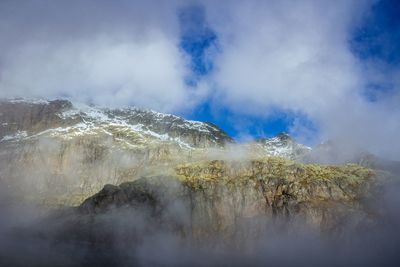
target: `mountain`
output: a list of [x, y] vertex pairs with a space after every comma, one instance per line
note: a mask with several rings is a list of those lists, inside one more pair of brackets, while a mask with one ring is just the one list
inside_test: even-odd
[[233, 139], [217, 126], [207, 123], [187, 120], [173, 115], [135, 108], [115, 109], [100, 108], [84, 105], [74, 105], [66, 100], [56, 100], [52, 101], [42, 100], [13, 99], [0, 101], [0, 179], [7, 181], [7, 186], [17, 191], [17, 195], [29, 199], [34, 198], [51, 205], [78, 204], [84, 199], [99, 190], [107, 183], [119, 183], [131, 180], [138, 175], [156, 169], [156, 167], [165, 168], [166, 163], [190, 158], [208, 148], [222, 148], [226, 144], [233, 144]]
[[35, 100], [16, 99], [12, 100], [4, 100], [0, 101], [0, 140], [5, 141], [23, 138], [37, 137], [41, 135], [48, 135], [70, 137], [104, 131], [107, 134], [113, 134], [107, 131], [114, 128], [122, 132], [135, 132], [141, 137], [146, 138], [157, 139], [160, 141], [173, 141], [184, 147], [198, 147], [221, 146], [234, 141], [225, 132], [213, 124], [187, 120], [173, 115], [160, 113], [150, 110], [144, 110], [132, 108], [120, 109], [109, 109], [92, 107], [84, 105], [73, 106], [71, 102], [64, 100], [44, 101], [46, 100]]
[[[299, 144], [286, 133], [282, 133], [275, 137], [242, 144], [235, 144], [232, 138], [221, 129], [209, 123], [187, 120], [173, 115], [135, 108], [111, 109], [72, 103], [66, 100], [38, 100], [14, 99], [0, 101], [0, 179], [16, 199], [29, 200], [49, 206], [76, 206], [101, 190], [106, 184], [117, 185], [149, 177], [171, 177], [186, 186], [189, 181], [196, 181], [194, 188], [192, 182], [188, 188], [195, 194], [198, 187], [206, 190], [212, 199], [229, 199], [233, 192], [227, 195], [224, 188], [230, 183], [244, 199], [253, 199], [254, 203], [265, 202], [303, 203], [305, 197], [313, 203], [323, 195], [326, 200], [333, 201], [339, 193], [344, 200], [357, 187], [340, 184], [368, 180], [360, 177], [369, 169], [354, 169], [355, 178], [347, 174], [337, 181], [332, 176], [343, 167], [320, 167], [299, 162], [312, 163], [327, 157], [322, 155], [321, 151], [339, 158], [333, 145], [322, 145], [313, 150], [309, 147]], [[238, 185], [235, 181], [244, 181], [257, 187], [257, 184], [266, 183], [254, 192]], [[346, 161], [363, 164], [367, 167], [371, 167], [371, 161], [356, 162]], [[283, 208], [292, 214], [292, 208], [289, 204]], [[216, 188], [222, 188], [217, 195], [213, 195]], [[277, 188], [281, 186], [288, 188], [281, 192]], [[289, 198], [281, 199], [287, 190]], [[308, 178], [298, 184], [305, 174]], [[189, 164], [190, 168], [182, 168], [184, 164]], [[185, 177], [191, 177], [182, 179], [182, 169]], [[95, 201], [102, 207], [101, 201]]]
[[[55, 255], [64, 254], [72, 243], [73, 248], [79, 247], [79, 253], [90, 251], [89, 263], [103, 264], [103, 255], [112, 263], [120, 253], [128, 257], [144, 248], [151, 251], [160, 241], [172, 244], [206, 245], [212, 250], [222, 247], [251, 249], [270, 235], [283, 232], [298, 233], [302, 229], [331, 238], [361, 229], [366, 233], [382, 220], [382, 208], [378, 205], [385, 189], [395, 178], [388, 172], [377, 169], [400, 166], [394, 162], [390, 164], [369, 154], [361, 161], [345, 157], [338, 146], [324, 144], [312, 149], [297, 142], [286, 133], [270, 138], [238, 144], [224, 131], [213, 124], [187, 120], [177, 116], [136, 108], [112, 109], [72, 103], [66, 100], [38, 100], [15, 99], [0, 101], [0, 210], [4, 219], [19, 214], [18, 221], [26, 222], [13, 238], [25, 243], [46, 241], [45, 247], [62, 244]], [[14, 210], [9, 214], [2, 208], [33, 204], [33, 208]], [[39, 217], [33, 220], [23, 217], [27, 210], [37, 212]], [[335, 165], [326, 163], [332, 159], [338, 159]], [[121, 247], [129, 248], [126, 253]]]
[[[72, 103], [66, 100], [47, 100], [9, 99], [0, 101], [0, 178], [18, 198], [32, 200], [52, 206], [63, 205], [79, 205], [83, 200], [99, 191], [106, 184], [116, 185], [134, 180], [143, 176], [175, 174], [175, 169], [178, 164], [211, 160], [244, 161], [268, 157], [279, 157], [284, 159], [314, 163], [326, 157], [321, 157], [321, 146], [314, 150], [297, 142], [286, 133], [282, 133], [275, 137], [237, 145], [230, 136], [221, 129], [210, 123], [186, 120], [177, 116], [136, 108], [112, 109]], [[338, 149], [324, 149], [331, 154]]]

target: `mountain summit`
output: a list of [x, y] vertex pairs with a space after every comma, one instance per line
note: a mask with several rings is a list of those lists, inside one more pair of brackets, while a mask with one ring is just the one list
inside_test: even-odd
[[187, 120], [170, 114], [165, 114], [150, 110], [133, 108], [117, 109], [109, 109], [83, 105], [74, 105], [66, 100], [56, 100], [52, 101], [15, 99], [0, 101], [0, 140], [5, 141], [23, 138], [37, 137], [43, 135], [56, 135], [67, 138], [75, 136], [102, 132], [113, 136], [109, 130], [116, 129], [120, 132], [130, 133], [145, 138], [168, 142], [175, 142], [182, 146], [194, 148], [216, 146], [221, 146], [234, 141], [224, 131], [213, 124]]
[[286, 133], [283, 132], [275, 137], [271, 138], [263, 138], [256, 140], [256, 143], [263, 148], [268, 155], [282, 157], [290, 159], [298, 159], [306, 154], [311, 151], [311, 148], [307, 146], [298, 143]]

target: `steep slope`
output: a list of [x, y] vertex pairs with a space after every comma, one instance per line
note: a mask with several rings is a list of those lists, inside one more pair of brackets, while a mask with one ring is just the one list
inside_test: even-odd
[[[47, 247], [58, 246], [56, 251], [80, 257], [76, 250], [83, 251], [83, 263], [94, 262], [95, 267], [104, 263], [104, 259], [112, 260], [105, 265], [136, 265], [137, 256], [144, 250], [149, 254], [149, 265], [153, 267], [152, 256], [162, 254], [165, 247], [179, 251], [173, 258], [181, 259], [180, 250], [192, 245], [204, 266], [201, 250], [204, 246], [218, 254], [220, 248], [245, 256], [244, 250], [258, 250], [264, 255], [264, 249], [259, 242], [276, 247], [274, 234], [284, 238], [292, 232], [293, 236], [301, 233], [326, 237], [341, 237], [344, 243], [358, 230], [362, 236], [382, 220], [382, 206], [376, 204], [387, 181], [393, 178], [387, 173], [352, 164], [328, 165], [318, 157], [320, 148], [313, 150], [298, 143], [286, 134], [243, 144], [234, 144], [232, 139], [215, 125], [185, 120], [176, 116], [141, 109], [106, 109], [82, 105], [73, 105], [67, 101], [33, 101], [20, 99], [0, 102], [0, 187], [1, 207], [11, 208], [11, 216], [29, 211], [45, 213], [15, 229], [12, 223], [6, 236], [23, 244], [43, 244]], [[359, 164], [375, 168], [376, 159], [366, 160]], [[301, 240], [302, 247], [309, 239]], [[281, 245], [282, 251], [287, 248]]]
[[17, 99], [18, 100], [1, 100], [0, 105], [0, 181], [13, 192], [25, 199], [34, 199], [49, 205], [77, 205], [84, 199], [102, 188], [105, 183], [117, 184], [135, 179], [140, 175], [151, 171], [171, 162], [186, 160], [210, 147], [221, 149], [226, 143], [234, 142], [227, 134], [217, 127], [207, 123], [185, 120], [177, 116], [159, 113], [154, 111], [130, 108], [124, 109], [105, 109], [83, 105], [75, 105], [65, 100], [50, 101]]
[[233, 141], [226, 133], [214, 125], [202, 122], [185, 120], [179, 117], [173, 115], [160, 113], [150, 110], [144, 110], [132, 108], [120, 109], [108, 109], [92, 107], [84, 105], [73, 106], [71, 102], [64, 100], [44, 101], [46, 100], [31, 100], [18, 99], [14, 100], [0, 100], [0, 140], [5, 141], [36, 135], [51, 134], [55, 135], [76, 134], [74, 135], [89, 133], [93, 131], [106, 131], [108, 127], [118, 127], [126, 131], [134, 132], [163, 141], [174, 141], [188, 147], [197, 147], [222, 146]]
[[59, 115], [62, 111], [72, 108], [72, 104], [70, 102], [61, 100], [50, 101], [40, 100], [26, 100], [22, 99], [4, 100], [0, 100], [0, 139], [2, 142], [17, 139], [38, 133], [50, 128], [65, 127], [82, 121], [79, 117], [74, 117], [62, 119]]
[[[132, 214], [146, 217], [152, 227], [159, 229], [166, 228], [184, 237], [190, 237], [200, 241], [219, 237], [228, 242], [246, 242], [244, 240], [257, 238], [268, 226], [278, 222], [284, 225], [290, 223], [304, 223], [310, 227], [328, 234], [340, 234], [347, 224], [366, 225], [376, 219], [365, 205], [364, 201], [371, 198], [384, 180], [384, 174], [375, 172], [357, 165], [331, 166], [306, 165], [278, 158], [262, 158], [249, 161], [206, 161], [177, 165], [169, 175], [157, 175], [143, 178], [117, 186], [107, 185], [98, 193], [84, 201], [72, 218], [82, 228], [88, 231], [79, 238], [98, 232], [98, 239], [107, 235], [107, 229], [96, 229], [96, 223], [87, 218], [100, 219], [108, 214], [123, 214], [128, 217]], [[137, 211], [145, 211], [145, 214], [138, 215]]]
[[106, 184], [116, 185], [149, 176], [175, 174], [175, 167], [179, 164], [184, 164], [194, 162], [224, 159], [228, 161], [234, 159], [245, 162], [255, 158], [276, 157], [299, 160], [310, 159], [314, 152], [309, 148], [295, 142], [288, 134], [281, 134], [276, 137], [238, 145], [222, 130], [212, 124], [186, 120], [173, 115], [159, 113], [154, 111], [131, 108], [121, 109], [107, 109], [82, 105], [75, 105], [65, 100], [56, 100], [52, 101], [38, 100], [15, 99], [0, 101], [0, 181], [2, 186], [14, 194], [17, 199], [31, 200], [48, 205], [80, 205], [83, 200], [96, 193]]

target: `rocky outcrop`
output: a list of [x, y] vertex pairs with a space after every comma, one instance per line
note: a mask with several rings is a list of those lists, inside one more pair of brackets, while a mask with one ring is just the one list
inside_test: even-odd
[[[30, 204], [29, 208], [12, 213], [38, 212], [39, 217], [27, 222], [13, 233], [13, 239], [18, 240], [30, 249], [32, 240], [40, 248], [58, 246], [56, 257], [64, 252], [83, 257], [82, 264], [136, 266], [136, 261], [145, 250], [150, 256], [145, 259], [154, 267], [153, 255], [160, 255], [170, 248], [174, 249], [173, 257], [180, 260], [180, 250], [193, 249], [203, 265], [207, 265], [208, 261], [203, 261], [203, 247], [219, 255], [220, 249], [227, 251], [230, 259], [236, 252], [247, 259], [246, 252], [258, 252], [265, 254], [264, 246], [278, 247], [284, 255], [298, 233], [321, 235], [325, 237], [342, 237], [343, 243], [354, 236], [347, 234], [361, 230], [361, 236], [375, 225], [383, 222], [381, 212], [384, 206], [375, 204], [389, 174], [354, 164], [330, 165], [318, 165], [323, 158], [309, 148], [299, 144], [287, 134], [281, 134], [276, 137], [243, 144], [235, 144], [227, 134], [212, 124], [185, 120], [176, 116], [132, 108], [111, 110], [87, 106], [75, 106], [67, 101], [40, 101], [14, 100], [0, 102], [0, 187], [2, 207]], [[398, 167], [398, 163], [379, 162], [375, 157], [364, 157], [359, 161], [350, 161], [369, 167], [379, 168]], [[306, 237], [300, 246], [309, 245]], [[192, 265], [180, 261], [182, 266]], [[277, 264], [282, 262], [279, 254]], [[333, 154], [340, 159], [342, 154]], [[347, 163], [347, 159], [336, 163]], [[3, 212], [4, 218], [9, 216]]]
[[[185, 120], [177, 116], [133, 108], [119, 109], [105, 109], [88, 106], [73, 105], [68, 101], [63, 100], [45, 101], [35, 101], [20, 99], [0, 101], [0, 184], [25, 200], [33, 201], [50, 206], [60, 206], [79, 205], [85, 199], [99, 191], [106, 183], [115, 185], [154, 175], [184, 175], [175, 169], [177, 165], [215, 159], [224, 159], [229, 163], [233, 158], [238, 160], [238, 167], [251, 159], [269, 156], [296, 159], [303, 157], [310, 149], [297, 143], [288, 134], [282, 134], [275, 137], [248, 144], [224, 146], [233, 142], [228, 135], [216, 126], [206, 123]], [[244, 173], [229, 176], [247, 178], [255, 176]], [[189, 171], [197, 176], [195, 167]], [[203, 166], [203, 170], [216, 171]], [[266, 199], [271, 202], [271, 192]], [[248, 183], [254, 183], [252, 178]]]
[[[306, 165], [276, 158], [266, 158], [243, 162], [212, 161], [178, 165], [174, 175], [146, 177], [117, 186], [107, 185], [98, 193], [84, 201], [79, 208], [79, 216], [94, 216], [121, 209], [132, 211], [145, 208], [151, 215], [151, 220], [169, 228], [175, 229], [184, 236], [191, 236], [200, 240], [219, 236], [230, 239], [240, 236], [254, 238], [264, 229], [269, 222], [278, 221], [282, 223], [304, 222], [308, 225], [325, 233], [340, 233], [341, 228], [346, 222], [363, 223], [371, 219], [371, 215], [365, 206], [363, 201], [371, 197], [380, 178], [377, 173], [357, 165], [329, 166]], [[250, 221], [257, 224], [244, 227]]]

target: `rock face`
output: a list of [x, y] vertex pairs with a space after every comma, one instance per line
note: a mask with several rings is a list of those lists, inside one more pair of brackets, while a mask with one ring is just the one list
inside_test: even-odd
[[94, 130], [98, 128], [107, 128], [108, 126], [123, 127], [131, 131], [149, 135], [160, 140], [172, 140], [190, 147], [200, 147], [221, 146], [234, 141], [225, 132], [216, 126], [209, 123], [185, 120], [179, 117], [173, 115], [160, 113], [150, 110], [144, 110], [132, 108], [120, 109], [104, 109], [81, 105], [74, 107], [71, 102], [64, 100], [45, 101], [41, 100], [32, 101], [20, 99], [14, 100], [0, 100], [0, 140], [4, 141], [13, 140], [13, 135], [17, 138], [19, 133], [24, 133], [24, 138], [36, 134], [43, 135], [43, 131], [55, 133], [57, 130], [65, 133], [72, 129], [82, 133], [86, 130]]
[[79, 122], [80, 120], [76, 118], [71, 118], [68, 120], [64, 120], [58, 115], [65, 110], [72, 108], [72, 104], [68, 101], [63, 100], [47, 101], [28, 101], [21, 99], [17, 99], [15, 100], [0, 100], [0, 140], [6, 141], [11, 140], [15, 137], [18, 137], [18, 132], [20, 137], [25, 137], [51, 128], [55, 128], [72, 124]]
[[[27, 223], [23, 223], [23, 230], [11, 235], [31, 251], [31, 240], [40, 249], [60, 245], [52, 255], [76, 255], [80, 265], [141, 266], [135, 261], [144, 255], [146, 266], [176, 265], [153, 261], [154, 255], [178, 259], [178, 266], [194, 266], [181, 260], [180, 250], [195, 245], [195, 257], [199, 266], [207, 265], [208, 261], [203, 261], [203, 247], [219, 252], [218, 248], [228, 249], [229, 257], [238, 252], [248, 264], [244, 251], [254, 249], [265, 255], [264, 245], [277, 246], [271, 236], [278, 232], [278, 243], [290, 231], [308, 234], [303, 227], [330, 237], [345, 236], [347, 230], [368, 229], [380, 219], [379, 209], [369, 203], [376, 201], [389, 174], [368, 167], [397, 169], [400, 164], [383, 162], [368, 155], [359, 160], [342, 160], [340, 165], [322, 165], [326, 153], [329, 162], [334, 158], [343, 159], [342, 154], [335, 154], [337, 150], [318, 148], [313, 150], [296, 142], [287, 134], [238, 145], [223, 131], [212, 124], [185, 120], [176, 116], [132, 108], [111, 110], [87, 106], [73, 105], [67, 101], [31, 101], [19, 99], [0, 101], [0, 196], [4, 207], [13, 201], [30, 203], [33, 211], [45, 209], [45, 216]], [[286, 240], [278, 247], [286, 255]], [[281, 264], [281, 256], [278, 252], [277, 265]], [[345, 164], [352, 161], [359, 164]], [[21, 251], [11, 246], [11, 250]], [[296, 249], [295, 260], [299, 256]], [[41, 258], [48, 260], [47, 254]], [[52, 210], [48, 216], [48, 207]]]
[[159, 168], [168, 169], [163, 164], [190, 159], [191, 156], [208, 148], [223, 148], [224, 144], [234, 142], [225, 132], [212, 124], [185, 120], [177, 116], [159, 113], [154, 111], [130, 108], [112, 110], [80, 105], [75, 106], [67, 100], [44, 101], [18, 99], [0, 101], [0, 181], [18, 195], [29, 200], [36, 200], [47, 205], [78, 205], [87, 197], [95, 193], [108, 183], [115, 184], [135, 180], [138, 175], [142, 175]]
[[211, 123], [185, 120], [185, 119], [169, 114], [165, 114], [147, 110], [133, 109], [124, 109], [120, 110], [106, 110], [105, 113], [111, 118], [126, 121], [127, 124], [134, 125], [140, 125], [143, 130], [154, 132], [160, 135], [164, 135], [167, 134], [171, 139], [180, 141], [189, 145], [190, 146], [203, 148], [213, 146], [223, 146], [228, 143], [232, 143], [233, 139], [227, 135], [224, 131]]
[[179, 117], [148, 110], [132, 109], [104, 109], [87, 106], [73, 105], [66, 100], [44, 101], [18, 100], [0, 101], [0, 184], [25, 201], [32, 201], [51, 206], [80, 206], [80, 210], [90, 214], [102, 213], [110, 207], [130, 206], [139, 207], [145, 206], [160, 218], [169, 217], [163, 213], [170, 206], [181, 206], [185, 221], [182, 231], [193, 236], [211, 236], [215, 233], [237, 234], [239, 222], [251, 218], [299, 218], [318, 228], [336, 229], [340, 219], [355, 213], [366, 214], [359, 200], [370, 193], [370, 186], [375, 176], [372, 171], [356, 166], [324, 166], [296, 163], [287, 159], [299, 159], [310, 154], [311, 149], [295, 142], [288, 134], [281, 134], [271, 139], [261, 139], [256, 142], [233, 146], [233, 140], [225, 132], [212, 124], [185, 120]]
[[[369, 210], [363, 206], [363, 200], [368, 199], [371, 195], [379, 178], [375, 172], [357, 165], [329, 166], [306, 165], [277, 158], [266, 158], [243, 162], [216, 161], [185, 164], [176, 166], [174, 175], [168, 176], [160, 176], [146, 177], [117, 186], [107, 185], [98, 193], [84, 201], [79, 208], [80, 216], [103, 214], [113, 210], [124, 209], [136, 210], [144, 207], [151, 212], [151, 220], [176, 230], [184, 236], [191, 236], [199, 240], [221, 236], [228, 240], [242, 236], [244, 238], [254, 238], [266, 227], [266, 223], [271, 221], [290, 222], [303, 222], [312, 227], [327, 233], [339, 233], [345, 222], [364, 223], [369, 220]], [[251, 226], [242, 227], [249, 222], [263, 222]]]
[[[274, 138], [261, 140], [255, 143], [240, 145], [234, 145], [233, 139], [215, 125], [207, 123], [186, 120], [177, 116], [133, 108], [117, 109], [108, 109], [76, 104], [63, 99], [54, 101], [15, 99], [14, 100], [0, 100], [0, 181], [25, 199], [38, 201], [47, 205], [78, 205], [86, 198], [96, 193], [106, 184], [118, 184], [152, 174], [160, 169], [167, 173], [178, 163], [202, 160], [224, 158], [241, 155], [244, 149], [247, 157], [276, 156], [293, 159], [310, 149], [297, 143], [285, 133]], [[227, 144], [235, 149], [226, 150]]]

